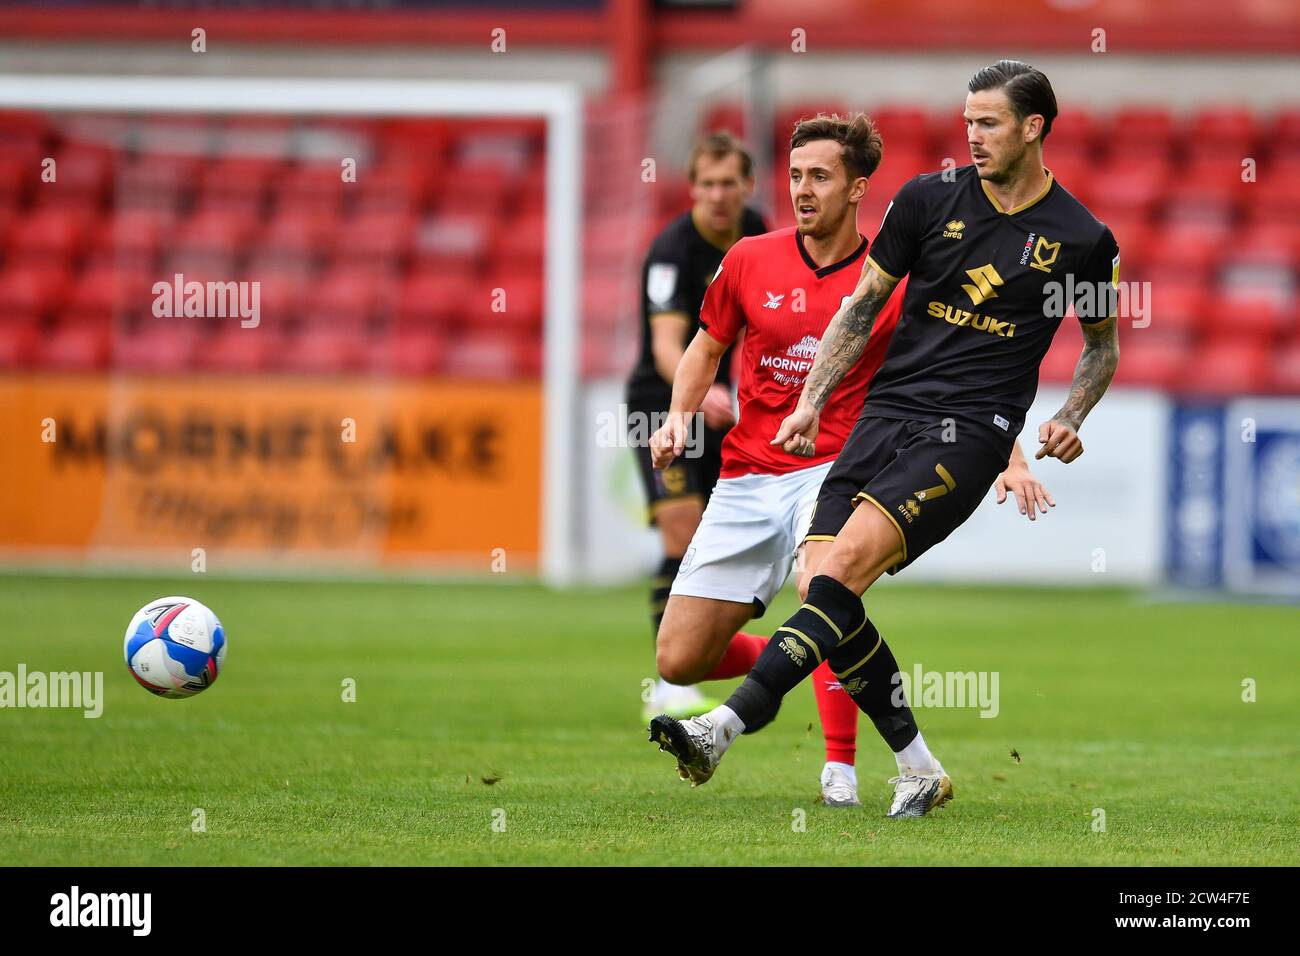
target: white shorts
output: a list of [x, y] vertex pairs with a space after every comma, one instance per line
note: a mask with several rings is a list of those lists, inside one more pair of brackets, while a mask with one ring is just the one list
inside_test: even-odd
[[669, 593], [743, 603], [760, 602], [756, 617], [769, 606], [789, 575], [797, 550], [807, 532], [820, 487], [833, 462], [829, 462], [783, 475], [753, 474], [718, 480]]

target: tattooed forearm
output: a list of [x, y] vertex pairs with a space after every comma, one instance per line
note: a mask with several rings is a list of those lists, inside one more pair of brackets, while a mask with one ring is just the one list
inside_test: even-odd
[[1085, 346], [1075, 370], [1068, 399], [1055, 416], [1055, 420], [1069, 425], [1077, 431], [1084, 419], [1105, 392], [1117, 368], [1119, 357], [1119, 349], [1116, 318], [1112, 318], [1092, 326], [1084, 326]]
[[805, 382], [801, 399], [820, 411], [825, 405], [833, 391], [853, 367], [863, 352], [878, 313], [888, 299], [896, 284], [868, 264], [851, 301], [835, 315], [829, 324], [820, 344], [812, 367]]

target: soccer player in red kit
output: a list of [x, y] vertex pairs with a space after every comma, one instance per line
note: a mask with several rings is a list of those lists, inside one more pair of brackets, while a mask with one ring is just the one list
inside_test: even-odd
[[[816, 441], [792, 454], [770, 440], [795, 403], [829, 321], [853, 293], [869, 244], [857, 231], [856, 213], [881, 156], [881, 137], [867, 116], [820, 116], [798, 123], [791, 138], [790, 187], [797, 226], [741, 240], [727, 253], [703, 300], [699, 329], [676, 370], [670, 413], [650, 442], [655, 468], [664, 468], [685, 450], [689, 421], [713, 383], [724, 353], [744, 327], [739, 390], [740, 417], [723, 442], [721, 475], [675, 579], [658, 634], [657, 659], [660, 676], [676, 685], [748, 674], [768, 638], [736, 632], [748, 621], [763, 614], [786, 580], [804, 540], [823, 479], [853, 429], [873, 374], [883, 361], [898, 315], [900, 295], [881, 312], [861, 357], [824, 409]], [[827, 744], [827, 762], [822, 774], [822, 799], [829, 805], [858, 805], [854, 764], [858, 708], [824, 663], [815, 673], [814, 684]], [[1050, 500], [1028, 471], [1018, 447], [1002, 480], [1023, 502]], [[810, 544], [805, 554], [805, 580], [833, 539]]]

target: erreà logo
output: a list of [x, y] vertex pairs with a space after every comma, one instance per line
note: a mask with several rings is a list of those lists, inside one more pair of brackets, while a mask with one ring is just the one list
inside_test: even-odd
[[971, 278], [973, 284], [963, 284], [962, 287], [977, 306], [986, 300], [998, 296], [995, 287], [1003, 285], [1004, 281], [991, 263], [978, 268], [967, 270], [966, 274]]
[[793, 636], [787, 636], [781, 641], [780, 646], [781, 650], [787, 654], [794, 663], [801, 665], [805, 662], [808, 652], [806, 648]]
[[949, 238], [958, 239], [962, 238], [962, 232], [965, 227], [964, 221], [954, 219], [948, 222], [945, 226], [945, 230], [942, 234], [944, 238]]

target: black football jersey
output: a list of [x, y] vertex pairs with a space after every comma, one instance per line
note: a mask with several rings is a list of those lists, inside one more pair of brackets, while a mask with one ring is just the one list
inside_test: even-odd
[[[654, 362], [650, 321], [651, 315], [667, 312], [681, 312], [689, 318], [684, 330], [683, 346], [687, 346], [697, 333], [700, 311], [705, 293], [723, 259], [724, 251], [710, 243], [695, 227], [689, 210], [670, 222], [655, 239], [644, 262], [641, 277], [640, 352], [627, 384], [628, 405], [644, 405], [667, 411], [671, 401], [671, 386], [659, 375]], [[767, 231], [762, 216], [747, 207], [742, 214], [741, 236], [759, 235]], [[717, 382], [731, 385], [730, 348], [718, 368]]]
[[1105, 320], [1112, 312], [1120, 253], [1112, 233], [1048, 173], [1048, 185], [1037, 197], [1011, 210], [1002, 209], [970, 164], [950, 172], [923, 174], [903, 185], [888, 208], [868, 258], [878, 270], [894, 278], [909, 277], [898, 327], [867, 397], [863, 413], [882, 417], [929, 420], [950, 417], [977, 421], [1018, 435], [1037, 389], [1039, 365], [1070, 304], [1083, 323]]

